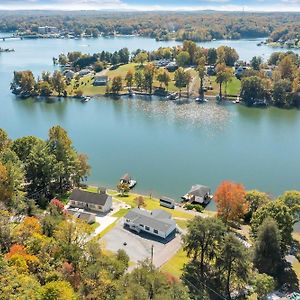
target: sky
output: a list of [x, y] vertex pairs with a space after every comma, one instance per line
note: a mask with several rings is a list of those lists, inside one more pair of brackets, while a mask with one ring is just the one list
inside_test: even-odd
[[170, 10], [185, 11], [212, 9], [213, 10], [236, 11], [278, 11], [280, 12], [285, 11], [300, 12], [300, 0], [228, 0], [145, 0], [0, 0], [0, 9], [10, 10], [21, 9], [42, 9], [65, 10], [102, 10], [106, 9], [123, 10], [139, 10], [143, 11], [148, 10]]

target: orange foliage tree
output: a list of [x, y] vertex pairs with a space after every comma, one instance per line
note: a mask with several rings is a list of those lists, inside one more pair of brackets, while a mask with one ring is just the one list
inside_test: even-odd
[[240, 184], [228, 181], [225, 181], [220, 184], [215, 193], [214, 198], [217, 208], [218, 215], [226, 224], [230, 221], [239, 221], [244, 215], [247, 211], [248, 205], [245, 198], [246, 192], [244, 186]]
[[29, 271], [33, 272], [33, 271], [37, 269], [39, 262], [38, 258], [35, 256], [27, 253], [26, 249], [23, 245], [15, 244], [13, 245], [12, 245], [9, 252], [5, 255], [5, 259], [11, 264], [17, 267], [18, 268], [18, 272], [22, 273], [26, 273]]

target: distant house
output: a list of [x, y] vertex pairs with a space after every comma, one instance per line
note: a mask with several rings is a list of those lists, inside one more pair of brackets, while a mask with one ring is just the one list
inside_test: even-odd
[[66, 79], [70, 80], [74, 78], [75, 74], [75, 72], [71, 70], [66, 70], [63, 74], [66, 78]]
[[263, 70], [265, 74], [265, 76], [270, 77], [268, 78], [272, 78], [273, 71], [270, 69], [265, 69], [267, 70]]
[[156, 60], [154, 63], [155, 66], [158, 67], [163, 67], [167, 66], [170, 62], [170, 60], [168, 59], [159, 59], [161, 60]]
[[176, 62], [171, 62], [166, 65], [166, 69], [170, 72], [173, 72], [177, 70], [178, 68], [178, 66]]
[[192, 186], [192, 187], [187, 193], [187, 194], [182, 197], [183, 200], [192, 203], [201, 204], [205, 204], [205, 205], [209, 203], [212, 197], [210, 188], [209, 187], [197, 184], [197, 185]]
[[58, 28], [53, 26], [42, 26], [38, 27], [38, 33], [41, 34], [54, 34], [58, 33]]
[[80, 77], [86, 76], [87, 75], [91, 73], [91, 70], [87, 69], [82, 69], [82, 70], [78, 72], [80, 73], [78, 73]]
[[106, 213], [107, 212], [112, 208], [112, 197], [108, 195], [107, 194], [105, 190], [102, 190], [97, 193], [89, 192], [78, 189], [74, 189], [72, 193], [69, 198], [69, 203], [70, 207], [72, 207], [84, 209], [88, 209], [93, 211]]
[[176, 222], [172, 218], [171, 214], [163, 210], [157, 209], [152, 211], [148, 211], [143, 209], [134, 208], [129, 211], [124, 217], [124, 225], [137, 232], [146, 232], [159, 237], [163, 238], [167, 238], [171, 233], [175, 231], [176, 227]]
[[211, 66], [207, 66], [206, 69], [208, 75], [211, 76], [216, 75], [216, 70], [214, 65], [209, 65]]
[[96, 76], [93, 83], [94, 86], [106, 86], [108, 81], [108, 76]]
[[96, 219], [96, 214], [88, 212], [76, 211], [77, 210], [68, 209], [68, 213], [73, 215], [75, 217], [81, 220], [87, 222], [85, 223], [91, 224], [95, 223]]

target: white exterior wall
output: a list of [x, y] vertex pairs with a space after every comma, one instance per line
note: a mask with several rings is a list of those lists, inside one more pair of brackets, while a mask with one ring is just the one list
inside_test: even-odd
[[88, 204], [83, 202], [72, 200], [69, 201], [70, 205], [71, 206], [79, 208], [88, 208], [94, 211], [101, 212], [107, 212], [111, 209], [112, 205], [112, 198], [113, 197], [109, 196], [104, 206], [95, 204]]
[[105, 204], [102, 208], [102, 212], [106, 212], [110, 211], [110, 210], [112, 207], [112, 198], [110, 195], [107, 199]]
[[143, 227], [138, 225], [141, 225], [136, 223], [130, 220], [126, 221], [128, 220], [125, 218], [124, 219], [124, 224], [131, 226], [135, 225], [135, 226], [140, 228], [141, 231], [152, 234], [156, 236], [158, 236], [162, 238], [165, 238], [172, 232], [176, 229], [176, 224], [173, 225], [175, 226], [170, 227], [170, 228], [166, 233], [158, 230], [158, 233], [156, 233], [154, 232], [154, 228], [149, 227], [149, 230], [146, 230], [145, 225]]

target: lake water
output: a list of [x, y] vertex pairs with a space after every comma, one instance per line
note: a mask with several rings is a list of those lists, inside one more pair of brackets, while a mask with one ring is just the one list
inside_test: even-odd
[[[247, 189], [256, 188], [277, 195], [288, 189], [300, 189], [300, 113], [296, 110], [282, 110], [274, 108], [263, 109], [249, 108], [234, 104], [220, 105], [213, 103], [198, 105], [192, 103], [179, 105], [154, 98], [124, 98], [117, 100], [101, 97], [84, 104], [74, 99], [51, 102], [28, 100], [18, 100], [10, 93], [9, 88], [14, 70], [31, 69], [38, 75], [44, 70], [53, 70], [52, 57], [64, 52], [79, 50], [83, 52], [92, 53], [104, 50], [113, 51], [127, 46], [131, 51], [140, 48], [149, 50], [164, 46], [178, 44], [174, 41], [166, 42], [156, 42], [151, 39], [132, 37], [77, 40], [12, 40], [0, 43], [1, 48], [15, 48], [16, 52], [0, 54], [0, 127], [5, 129], [13, 139], [27, 134], [46, 138], [49, 127], [58, 124], [67, 129], [78, 151], [88, 154], [92, 170], [88, 183], [114, 187], [122, 174], [128, 171], [138, 181], [137, 190], [148, 194], [167, 195], [177, 199], [189, 189], [192, 184], [201, 183], [209, 186], [214, 190], [222, 180], [228, 179], [244, 183]], [[267, 58], [274, 50], [265, 46], [257, 47], [258, 40], [243, 40], [239, 41], [217, 41], [202, 44], [209, 47], [216, 47], [223, 43], [236, 48], [241, 58], [247, 60], [256, 55], [261, 55]]]

